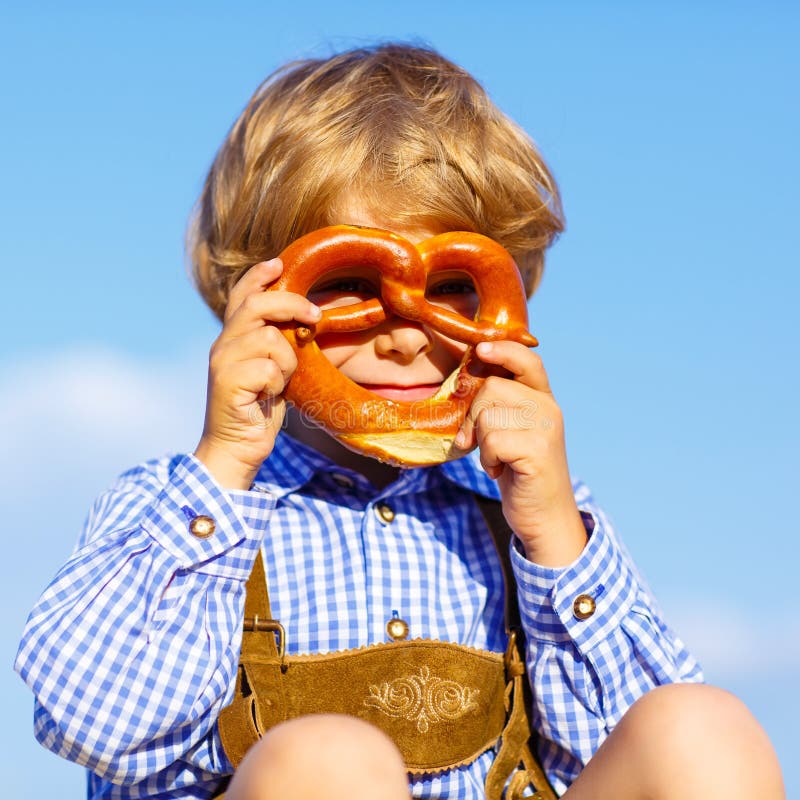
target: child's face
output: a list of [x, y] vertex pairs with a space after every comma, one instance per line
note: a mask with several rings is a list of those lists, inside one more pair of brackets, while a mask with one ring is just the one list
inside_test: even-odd
[[[459, 365], [467, 345], [444, 336], [422, 325], [391, 314], [384, 322], [373, 328], [353, 333], [319, 335], [317, 343], [330, 362], [347, 377], [378, 395], [391, 400], [410, 401], [426, 399], [434, 395], [447, 376]], [[370, 269], [355, 267], [351, 269], [338, 270], [318, 283], [307, 296], [323, 309], [355, 303], [379, 295], [379, 277]], [[471, 279], [462, 272], [438, 272], [428, 285], [426, 295], [429, 301], [449, 308], [473, 320], [477, 310], [478, 297]], [[398, 228], [351, 204], [339, 222], [389, 230], [417, 243], [443, 231]]]

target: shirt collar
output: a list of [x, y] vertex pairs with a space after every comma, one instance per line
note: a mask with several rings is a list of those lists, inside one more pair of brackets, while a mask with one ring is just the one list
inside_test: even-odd
[[262, 464], [253, 483], [279, 497], [289, 494], [307, 483], [318, 471], [331, 469], [332, 462], [320, 453], [296, 440], [282, 431], [276, 438], [272, 452]]
[[499, 488], [496, 482], [487, 475], [480, 463], [479, 452], [476, 448], [462, 458], [447, 462], [437, 467], [449, 481], [461, 487], [491, 499], [500, 500]]
[[[275, 445], [271, 454], [262, 464], [253, 483], [280, 498], [306, 485], [319, 471], [329, 472], [342, 471], [341, 467], [327, 457], [282, 431], [276, 438]], [[396, 483], [403, 482], [402, 493], [421, 491], [445, 480], [469, 491], [475, 492], [491, 499], [500, 499], [499, 490], [495, 481], [487, 475], [481, 466], [477, 449], [462, 458], [431, 467], [408, 469], [393, 486], [399, 489]], [[392, 488], [387, 486], [387, 491], [391, 494]]]

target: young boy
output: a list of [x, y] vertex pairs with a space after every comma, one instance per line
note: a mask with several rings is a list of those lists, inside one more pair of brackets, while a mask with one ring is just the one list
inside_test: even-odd
[[[303, 234], [338, 222], [390, 230], [416, 243], [446, 231], [476, 231], [498, 241], [514, 256], [530, 293], [540, 280], [544, 251], [563, 227], [556, 184], [530, 140], [494, 107], [472, 77], [434, 52], [400, 45], [388, 45], [290, 65], [263, 83], [229, 133], [208, 176], [189, 238], [198, 289], [224, 325], [211, 349], [206, 423], [195, 453], [150, 461], [124, 474], [94, 505], [75, 552], [33, 610], [15, 665], [36, 695], [35, 735], [47, 748], [88, 768], [90, 798], [210, 798], [227, 789], [227, 798], [408, 797], [405, 773], [393, 744], [362, 721], [334, 716], [304, 717], [273, 728], [250, 752], [228, 786], [233, 767], [220, 737], [218, 719], [233, 696], [242, 639], [245, 585], [261, 549], [273, 617], [284, 625], [287, 654], [326, 653], [388, 641], [387, 622], [403, 619], [411, 638], [441, 640], [501, 654], [506, 648], [502, 567], [474, 496], [499, 500], [514, 537], [509, 551], [516, 580], [539, 755], [552, 787], [569, 798], [782, 798], [780, 773], [766, 737], [742, 706], [729, 695], [702, 685], [699, 667], [664, 622], [608, 522], [583, 485], [573, 486], [568, 473], [561, 416], [539, 355], [512, 340], [478, 346], [480, 360], [506, 369], [508, 377], [486, 380], [456, 441], [464, 457], [435, 467], [399, 470], [352, 452], [286, 406], [282, 394], [297, 365], [296, 355], [274, 323], [316, 323], [322, 309], [377, 296], [374, 277], [357, 267], [314, 289], [308, 298], [290, 292], [264, 291], [283, 271], [276, 254]], [[322, 335], [317, 342], [331, 363], [353, 381], [390, 400], [421, 400], [430, 397], [458, 364], [466, 346], [415, 322], [391, 315], [376, 327], [358, 333]], [[440, 773], [413, 775], [410, 789], [416, 797], [481, 798], [497, 748]], [[477, 302], [474, 285], [457, 274], [428, 287], [429, 300], [471, 315]]]

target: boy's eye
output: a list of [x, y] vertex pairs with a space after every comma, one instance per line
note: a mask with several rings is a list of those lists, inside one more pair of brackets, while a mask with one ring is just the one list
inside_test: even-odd
[[429, 302], [448, 309], [473, 320], [478, 311], [479, 301], [476, 289], [472, 279], [465, 275], [458, 275], [440, 278], [431, 282], [426, 291], [426, 296]]
[[368, 281], [363, 280], [359, 278], [349, 278], [345, 280], [337, 281], [333, 286], [334, 290], [338, 292], [350, 292], [354, 294], [367, 294], [376, 291], [374, 286]]
[[455, 280], [453, 281], [445, 281], [434, 286], [429, 289], [429, 295], [434, 296], [460, 294], [470, 294], [475, 293], [475, 289], [471, 280]]
[[323, 291], [343, 293], [365, 293], [375, 291], [371, 283], [362, 279], [351, 278], [338, 280], [323, 287]]
[[356, 276], [342, 276], [331, 279], [325, 279], [313, 287], [308, 294], [308, 299], [321, 307], [331, 308], [355, 304], [379, 296], [379, 290], [375, 282], [368, 278]]

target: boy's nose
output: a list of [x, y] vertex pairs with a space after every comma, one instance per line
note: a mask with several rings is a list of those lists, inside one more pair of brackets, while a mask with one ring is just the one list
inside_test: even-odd
[[381, 355], [393, 358], [407, 365], [419, 356], [430, 351], [432, 347], [432, 341], [428, 331], [420, 324], [401, 319], [395, 318], [387, 320], [384, 324], [384, 329], [379, 332], [375, 340], [376, 351]]

